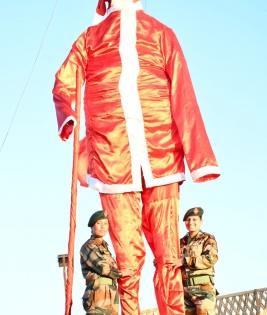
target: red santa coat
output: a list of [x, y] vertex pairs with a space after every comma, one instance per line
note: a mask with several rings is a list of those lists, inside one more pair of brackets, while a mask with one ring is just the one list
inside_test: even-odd
[[142, 174], [147, 188], [185, 180], [185, 159], [194, 182], [200, 182], [213, 179], [219, 176], [219, 169], [205, 130], [183, 53], [175, 35], [172, 30], [143, 11], [140, 2], [132, 4], [134, 10], [121, 10], [111, 7], [105, 20], [97, 25], [89, 27], [75, 42], [67, 58], [57, 73], [53, 91], [59, 129], [61, 131], [65, 123], [71, 119], [75, 120], [75, 113], [71, 107], [75, 99], [76, 73], [77, 68], [81, 69], [85, 83], [84, 104], [86, 127], [86, 142], [87, 178], [89, 186], [103, 193], [116, 193], [142, 190]]

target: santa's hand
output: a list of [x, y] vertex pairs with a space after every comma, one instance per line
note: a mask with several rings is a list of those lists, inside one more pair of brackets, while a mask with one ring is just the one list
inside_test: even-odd
[[66, 141], [69, 137], [73, 131], [74, 126], [74, 122], [75, 121], [71, 120], [67, 122], [62, 129], [62, 130], [60, 134], [60, 138], [64, 141]]

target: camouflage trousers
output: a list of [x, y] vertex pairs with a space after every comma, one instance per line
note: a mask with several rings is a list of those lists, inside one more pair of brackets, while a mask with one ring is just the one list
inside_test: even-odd
[[202, 284], [204, 285], [190, 286], [184, 287], [184, 295], [185, 311], [185, 315], [215, 315], [216, 297], [216, 290], [212, 284]]
[[96, 288], [87, 288], [83, 296], [83, 307], [86, 312], [86, 314], [91, 315], [118, 315], [119, 301], [117, 288], [115, 284], [111, 285], [101, 285]]

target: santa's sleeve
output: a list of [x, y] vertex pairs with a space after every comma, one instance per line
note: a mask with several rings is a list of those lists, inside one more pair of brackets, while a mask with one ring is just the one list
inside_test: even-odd
[[72, 46], [72, 48], [64, 62], [56, 73], [54, 87], [52, 92], [55, 105], [56, 112], [58, 125], [58, 131], [60, 135], [64, 126], [68, 121], [73, 120], [76, 124], [76, 114], [74, 109], [75, 105], [76, 91], [76, 73], [78, 69], [82, 77], [80, 81], [84, 82], [85, 76], [85, 71], [87, 63], [86, 40], [86, 32], [85, 32], [79, 36]]
[[201, 182], [217, 178], [220, 174], [217, 162], [209, 141], [201, 115], [197, 102], [190, 76], [186, 62], [181, 48], [175, 35], [171, 29], [166, 28], [162, 35], [162, 51], [164, 55], [166, 73], [170, 81], [170, 92], [172, 111], [175, 123], [176, 124], [183, 148], [185, 158], [192, 177], [193, 181], [197, 182]]

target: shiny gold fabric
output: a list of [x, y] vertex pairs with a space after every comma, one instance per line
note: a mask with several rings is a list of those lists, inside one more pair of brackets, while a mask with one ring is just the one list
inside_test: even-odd
[[159, 309], [161, 315], [184, 315], [183, 292], [180, 267], [181, 263], [179, 259], [179, 242], [178, 217], [179, 185], [176, 183], [159, 187], [148, 188], [144, 188], [143, 192], [134, 192], [119, 194], [100, 194], [103, 208], [107, 214], [110, 225], [110, 234], [117, 260], [119, 268], [126, 276], [118, 280], [122, 312], [122, 315], [136, 315], [140, 314], [138, 297], [140, 274], [145, 258], [145, 249], [142, 237], [143, 232], [155, 257], [155, 265], [154, 286]]

